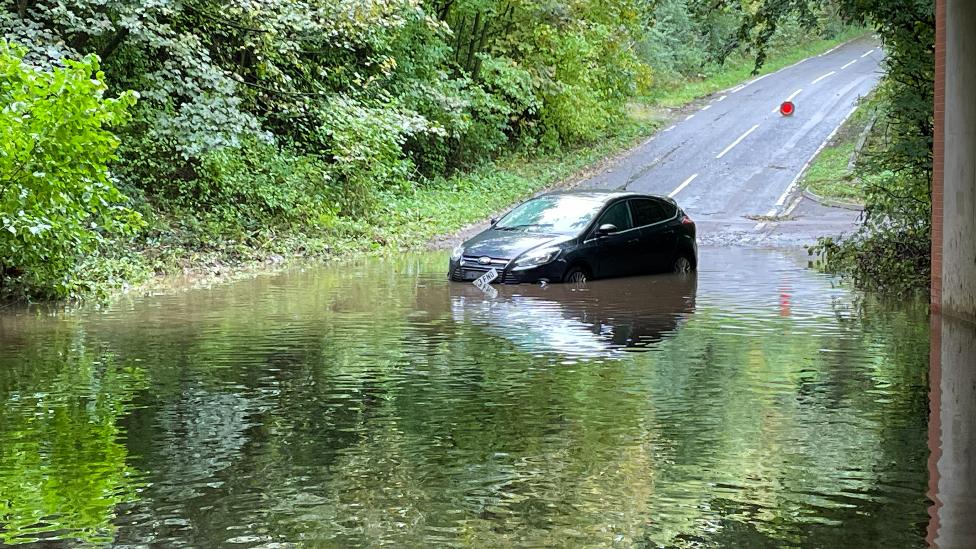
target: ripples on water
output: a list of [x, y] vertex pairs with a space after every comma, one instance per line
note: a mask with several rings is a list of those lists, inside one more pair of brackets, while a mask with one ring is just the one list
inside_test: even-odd
[[588, 287], [504, 287], [491, 299], [470, 285], [448, 284], [441, 255], [349, 264], [121, 303], [110, 308], [48, 315], [35, 311], [7, 311], [0, 322], [0, 545], [50, 539], [128, 545], [276, 547], [303, 543], [315, 546], [614, 546], [671, 547], [852, 546], [905, 547], [923, 545], [926, 506], [927, 323], [924, 303], [885, 303], [852, 294], [833, 280], [805, 269], [801, 259], [777, 251], [703, 250], [703, 271], [695, 277], [662, 276], [591, 283]]

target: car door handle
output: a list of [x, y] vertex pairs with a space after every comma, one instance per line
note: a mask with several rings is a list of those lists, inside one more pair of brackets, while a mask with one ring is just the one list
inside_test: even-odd
[[639, 241], [638, 237], [627, 241], [627, 244], [631, 244], [638, 243]]

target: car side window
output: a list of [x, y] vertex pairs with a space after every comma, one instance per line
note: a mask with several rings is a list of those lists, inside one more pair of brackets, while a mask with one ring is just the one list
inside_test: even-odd
[[632, 222], [630, 210], [626, 201], [620, 201], [608, 208], [601, 217], [596, 227], [599, 227], [605, 224], [612, 224], [616, 226], [618, 231], [622, 231], [630, 229], [634, 226]]
[[665, 201], [658, 201], [658, 203], [663, 210], [664, 211], [664, 215], [663, 219], [666, 220], [673, 218], [677, 215], [677, 207], [673, 204], [669, 202]]
[[632, 199], [631, 204], [633, 210], [634, 222], [635, 226], [644, 226], [660, 222], [674, 217], [676, 211], [670, 205], [653, 199]]

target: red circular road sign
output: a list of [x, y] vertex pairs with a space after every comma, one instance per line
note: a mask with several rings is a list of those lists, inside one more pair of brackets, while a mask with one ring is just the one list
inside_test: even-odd
[[794, 113], [795, 109], [794, 104], [790, 101], [784, 101], [780, 107], [780, 113], [784, 116], [790, 116]]

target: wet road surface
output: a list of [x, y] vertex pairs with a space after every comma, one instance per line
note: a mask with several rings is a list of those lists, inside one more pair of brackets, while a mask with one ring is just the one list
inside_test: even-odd
[[852, 292], [835, 279], [809, 270], [803, 252], [703, 247], [701, 273], [592, 282], [584, 288], [563, 285], [503, 287], [491, 299], [469, 284], [447, 283], [444, 253], [331, 265], [215, 287], [121, 301], [111, 306], [66, 312], [23, 309], [0, 312], [0, 544], [48, 542], [55, 547], [79, 542], [127, 547], [456, 546], [479, 547], [921, 547], [928, 515], [926, 448], [928, 326], [925, 300], [889, 302]]
[[[585, 188], [624, 189], [674, 197], [698, 224], [701, 244], [768, 245], [803, 245], [821, 236], [848, 233], [856, 227], [858, 212], [821, 206], [802, 198], [796, 186], [798, 177], [816, 153], [853, 110], [858, 99], [870, 93], [882, 74], [883, 53], [876, 40], [863, 38], [715, 95], [601, 172], [579, 185]], [[796, 104], [795, 114], [787, 117], [778, 113], [779, 104], [788, 99]], [[769, 217], [790, 218], [779, 222], [764, 222]]]

